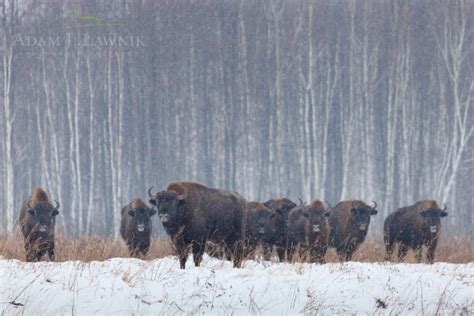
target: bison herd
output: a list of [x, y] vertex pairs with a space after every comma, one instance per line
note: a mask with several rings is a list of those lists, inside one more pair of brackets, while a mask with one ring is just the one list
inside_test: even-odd
[[[316, 199], [307, 204], [300, 201], [299, 205], [286, 198], [271, 199], [265, 202], [249, 202], [238, 193], [222, 189], [215, 189], [193, 182], [178, 181], [169, 183], [163, 191], [153, 193], [151, 187], [148, 191], [150, 207], [139, 197], [121, 209], [121, 220], [120, 233], [127, 245], [131, 256], [142, 257], [148, 253], [151, 241], [152, 217], [156, 213], [166, 233], [170, 238], [180, 262], [180, 267], [184, 270], [189, 251], [193, 254], [194, 265], [199, 266], [204, 252], [233, 262], [234, 267], [240, 267], [243, 259], [255, 256], [257, 247], [262, 246], [263, 257], [269, 260], [274, 248], [280, 261], [324, 263], [328, 247], [334, 248], [341, 261], [350, 261], [354, 253], [366, 238], [371, 218], [378, 213], [375, 202], [371, 205], [359, 200], [342, 201], [331, 207], [327, 202]], [[403, 260], [409, 248], [413, 250], [417, 261], [421, 262], [423, 245], [427, 248], [426, 256], [429, 263], [433, 263], [440, 230], [440, 218], [447, 216], [446, 205], [442, 210], [434, 200], [427, 200], [396, 210], [385, 219], [384, 228], [385, 260], [392, 260], [394, 248], [398, 244], [398, 259]], [[58, 214], [59, 202], [51, 201], [47, 193], [41, 188], [36, 188], [28, 199], [24, 201], [20, 213], [20, 225], [23, 236], [27, 261], [38, 261], [47, 253], [50, 260], [54, 260], [54, 234], [55, 218]], [[211, 252], [209, 245], [215, 245]]]

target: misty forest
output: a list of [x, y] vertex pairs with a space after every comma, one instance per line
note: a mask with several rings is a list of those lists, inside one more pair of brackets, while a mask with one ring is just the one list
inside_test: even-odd
[[[376, 200], [379, 212], [370, 228], [372, 233], [380, 235], [384, 218], [398, 208], [429, 197], [447, 205], [449, 216], [442, 222], [445, 235], [473, 235], [474, 215], [474, 0], [406, 1], [306, 1], [286, 0], [245, 1], [241, 0], [211, 1], [69, 1], [0, 0], [0, 220], [0, 234], [16, 231], [20, 206], [36, 186], [43, 186], [61, 205], [56, 229], [74, 238], [83, 235], [118, 235], [121, 208], [136, 196], [146, 197], [149, 186], [159, 192], [171, 180], [190, 180], [239, 192], [248, 200], [263, 201], [280, 196], [307, 201], [317, 197], [332, 204], [345, 199]], [[162, 226], [155, 217], [155, 233], [162, 233]]]

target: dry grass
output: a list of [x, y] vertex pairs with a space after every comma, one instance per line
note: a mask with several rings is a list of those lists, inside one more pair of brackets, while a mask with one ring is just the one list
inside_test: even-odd
[[[442, 235], [436, 251], [435, 262], [462, 263], [474, 262], [474, 238], [465, 236], [461, 237], [444, 237]], [[369, 237], [366, 240], [355, 253], [353, 257], [353, 261], [370, 262], [383, 262], [384, 260], [385, 249], [383, 243], [382, 237], [377, 238]], [[337, 262], [339, 261], [335, 252], [331, 248], [326, 255], [326, 262]], [[414, 253], [410, 250], [404, 261], [408, 263], [415, 263]], [[423, 251], [423, 262], [426, 262], [426, 248]], [[394, 253], [394, 260], [396, 256], [396, 250]]]
[[[73, 239], [62, 234], [56, 235], [56, 261], [63, 261], [75, 260], [84, 261], [100, 261], [116, 257], [129, 257], [127, 248], [125, 244], [121, 239], [117, 239], [95, 236], [84, 237], [77, 239]], [[461, 263], [474, 262], [474, 238], [470, 237], [445, 237], [440, 240], [437, 250], [435, 260], [438, 262]], [[384, 262], [384, 249], [382, 238], [368, 238], [361, 246], [354, 255], [353, 260], [364, 262]], [[6, 259], [13, 259], [24, 260], [25, 256], [23, 245], [23, 239], [20, 232], [16, 231], [15, 233], [7, 236], [3, 235], [0, 236], [0, 256]], [[166, 256], [173, 254], [173, 249], [169, 240], [165, 237], [153, 239], [152, 246], [149, 255], [145, 259], [149, 260]], [[330, 248], [326, 255], [326, 262], [337, 262], [339, 261], [334, 251]], [[413, 253], [410, 251], [405, 261], [410, 263], [415, 262]]]
[[[55, 237], [55, 249], [56, 261], [63, 261], [76, 260], [88, 262], [89, 261], [100, 261], [117, 257], [129, 257], [128, 250], [124, 241], [120, 239], [114, 239], [109, 237], [93, 236], [82, 237], [78, 239], [74, 239], [58, 233]], [[23, 244], [23, 238], [20, 232], [18, 231], [13, 234], [7, 236], [3, 235], [0, 236], [0, 255], [7, 259], [12, 259], [25, 260], [25, 254]], [[173, 253], [172, 246], [168, 240], [163, 238], [152, 239], [152, 245], [149, 254], [145, 259], [149, 260], [166, 256]], [[43, 256], [43, 260], [47, 260], [47, 256]]]

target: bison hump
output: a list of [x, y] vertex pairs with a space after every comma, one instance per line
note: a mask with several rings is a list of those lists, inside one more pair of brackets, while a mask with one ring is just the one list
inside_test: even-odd
[[146, 208], [147, 206], [143, 200], [141, 198], [137, 197], [135, 198], [134, 198], [131, 204], [131, 206], [133, 209], [137, 209]]
[[423, 200], [416, 203], [417, 209], [421, 211], [422, 210], [424, 209], [439, 208], [437, 202], [433, 200]]
[[31, 199], [33, 207], [34, 206], [35, 206], [41, 202], [46, 202], [50, 203], [50, 200], [48, 195], [45, 190], [40, 187], [38, 187], [34, 189]]

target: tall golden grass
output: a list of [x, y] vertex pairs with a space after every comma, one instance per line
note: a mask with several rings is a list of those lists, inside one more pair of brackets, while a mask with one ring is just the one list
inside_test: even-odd
[[[56, 261], [68, 261], [75, 260], [87, 262], [90, 261], [100, 261], [112, 258], [119, 257], [125, 258], [129, 257], [128, 250], [123, 240], [99, 236], [87, 236], [77, 239], [71, 238], [63, 234], [57, 234], [55, 240], [55, 245]], [[439, 242], [435, 258], [435, 262], [462, 263], [474, 262], [474, 238], [470, 237], [442, 237]], [[353, 256], [353, 261], [370, 262], [384, 262], [384, 248], [381, 236], [378, 238], [369, 237], [360, 247]], [[25, 260], [25, 255], [23, 244], [23, 238], [20, 232], [16, 231], [15, 233], [8, 235], [0, 235], [0, 256], [6, 259], [12, 259]], [[167, 256], [173, 254], [173, 248], [170, 242], [166, 237], [153, 239], [151, 248], [149, 253], [145, 260], [150, 260]], [[338, 257], [332, 249], [329, 249], [326, 255], [326, 262], [339, 262]], [[413, 253], [410, 251], [404, 262], [412, 263], [415, 262]], [[423, 261], [425, 262], [425, 250]]]
[[[86, 236], [76, 239], [70, 237], [63, 234], [56, 234], [55, 239], [55, 253], [56, 261], [72, 261], [76, 260], [85, 262], [92, 261], [102, 261], [112, 258], [121, 257], [125, 258], [129, 257], [128, 249], [125, 243], [122, 239], [115, 239], [111, 237], [95, 236]], [[19, 231], [12, 234], [0, 236], [0, 255], [5, 259], [12, 259], [25, 260], [25, 255], [23, 237]], [[161, 258], [173, 253], [172, 246], [169, 240], [165, 238], [158, 238], [153, 239], [150, 251], [147, 257], [142, 259], [148, 259]], [[47, 256], [43, 256], [43, 260], [47, 260]]]

